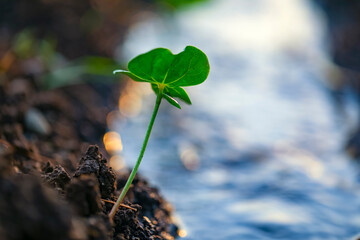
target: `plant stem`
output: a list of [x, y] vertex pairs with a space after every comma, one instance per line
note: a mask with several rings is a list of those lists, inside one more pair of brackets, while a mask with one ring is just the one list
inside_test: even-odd
[[116, 202], [116, 203], [111, 210], [109, 214], [109, 218], [112, 220], [116, 212], [124, 198], [130, 187], [136, 174], [142, 160], [152, 129], [162, 98], [162, 91], [160, 91], [157, 95], [156, 104], [155, 104], [151, 119], [145, 136], [141, 150], [136, 163], [124, 187], [121, 193]]

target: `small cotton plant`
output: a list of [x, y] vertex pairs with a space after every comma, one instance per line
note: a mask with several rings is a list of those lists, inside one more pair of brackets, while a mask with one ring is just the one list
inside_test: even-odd
[[167, 100], [172, 106], [182, 109], [175, 97], [191, 105], [191, 100], [183, 87], [186, 87], [200, 84], [206, 80], [208, 76], [210, 68], [207, 56], [200, 50], [192, 46], [187, 46], [183, 51], [175, 55], [168, 49], [162, 48], [157, 48], [133, 58], [128, 64], [128, 70], [115, 70], [113, 74], [120, 73], [125, 74], [135, 81], [142, 82], [146, 82], [150, 83], [153, 90], [157, 96], [154, 108], [147, 130], [139, 156], [135, 165], [123, 189], [109, 214], [109, 218], [112, 219], [123, 200], [132, 183], [142, 160], [160, 104], [163, 98]]

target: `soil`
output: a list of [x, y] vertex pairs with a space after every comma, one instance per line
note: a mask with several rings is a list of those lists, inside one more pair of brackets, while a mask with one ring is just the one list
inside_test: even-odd
[[116, 182], [116, 176], [111, 168], [107, 166], [107, 161], [102, 155], [97, 146], [90, 146], [72, 177], [61, 165], [52, 166], [48, 161], [44, 166], [40, 177], [33, 174], [15, 173], [14, 168], [10, 167], [13, 160], [13, 154], [7, 151], [2, 151], [0, 183], [0, 232], [3, 239], [96, 239], [100, 240], [111, 239], [125, 240], [130, 239], [144, 240], [149, 239], [173, 239], [177, 234], [177, 226], [172, 223], [171, 216], [172, 208], [159, 194], [157, 189], [152, 187], [142, 177], [137, 177], [129, 192], [124, 204], [116, 213], [113, 225], [107, 216], [116, 200], [116, 183], [123, 186], [128, 175], [121, 175]]
[[[123, 206], [118, 210], [112, 224], [107, 216], [127, 178], [126, 174], [117, 176], [109, 166], [107, 160], [100, 151], [102, 137], [106, 130], [106, 115], [112, 108], [116, 108], [116, 99], [122, 86], [104, 85], [100, 88], [92, 85], [81, 85], [44, 92], [38, 90], [30, 77], [10, 80], [0, 87], [0, 233], [3, 240], [24, 239], [120, 239], [144, 240], [149, 239], [174, 239], [177, 235], [177, 227], [173, 222], [171, 216], [172, 210], [169, 204], [161, 197], [156, 188], [150, 186], [146, 180], [137, 177], [128, 193]], [[107, 94], [102, 94], [97, 89], [108, 89]], [[88, 144], [91, 142], [98, 143], [100, 147]], [[29, 116], [37, 121], [29, 121]]]
[[[107, 130], [107, 114], [116, 109], [123, 84], [100, 83], [73, 85], [53, 90], [44, 89], [43, 78], [55, 68], [63, 66], [77, 58], [90, 55], [112, 58], [116, 48], [125, 36], [126, 30], [136, 14], [147, 9], [152, 5], [151, 1], [133, 0], [116, 1], [66, 0], [39, 0], [33, 1], [21, 0], [15, 1], [7, 0], [0, 5], [0, 235], [2, 240], [83, 239], [103, 240], [108, 239], [126, 240], [161, 239], [174, 239], [177, 235], [177, 227], [171, 219], [172, 209], [155, 188], [142, 178], [137, 177], [112, 223], [107, 216], [126, 180], [127, 174], [118, 175], [108, 166], [107, 157], [102, 140], [103, 136]], [[26, 34], [19, 46], [15, 44], [22, 34]], [[51, 63], [47, 57], [49, 53], [56, 60]], [[53, 43], [53, 48], [46, 48]]]
[[[159, 194], [156, 188], [151, 187], [144, 179], [137, 177], [125, 200], [125, 206], [119, 208], [112, 225], [107, 216], [127, 178], [127, 175], [116, 176], [97, 146], [90, 145], [91, 142], [100, 144], [100, 148], [104, 148], [101, 142], [102, 137], [106, 130], [106, 114], [116, 107], [117, 97], [122, 86], [104, 85], [80, 85], [49, 91], [39, 91], [31, 77], [10, 79], [0, 86], [0, 232], [3, 240], [22, 239], [134, 239], [172, 239], [177, 236], [177, 228], [171, 218], [172, 208]], [[106, 89], [105, 94], [100, 90]]]

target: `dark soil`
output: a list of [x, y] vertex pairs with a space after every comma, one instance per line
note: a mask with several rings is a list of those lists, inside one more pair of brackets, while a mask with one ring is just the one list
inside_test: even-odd
[[[168, 203], [160, 196], [156, 188], [151, 187], [145, 180], [138, 177], [134, 182], [125, 201], [126, 205], [121, 207], [117, 212], [114, 219], [114, 224], [111, 224], [107, 215], [111, 209], [114, 201], [116, 201], [116, 177], [111, 168], [107, 166], [106, 161], [96, 146], [90, 146], [85, 155], [81, 160], [75, 174], [71, 177], [64, 168], [59, 165], [53, 166], [49, 162], [44, 165], [41, 177], [32, 174], [16, 173], [11, 166], [13, 155], [5, 151], [1, 156], [0, 195], [0, 232], [3, 239], [101, 239], [137, 239], [141, 240], [152, 239], [173, 239], [177, 234], [177, 227], [171, 222], [171, 214], [172, 210]], [[118, 178], [119, 187], [126, 181], [127, 175], [123, 175]]]
[[113, 197], [114, 192], [116, 188], [116, 177], [114, 173], [111, 168], [106, 165], [107, 161], [108, 160], [104, 159], [96, 146], [90, 146], [86, 154], [80, 161], [79, 166], [75, 172], [74, 177], [78, 178], [85, 175], [93, 175], [97, 178], [100, 190], [101, 196], [105, 199], [109, 199]]
[[71, 239], [73, 228], [72, 221], [76, 216], [72, 214], [68, 205], [52, 190], [44, 186], [39, 178], [29, 175], [21, 174], [17, 174], [10, 177], [1, 177], [0, 182], [0, 227], [1, 239], [7, 240], [8, 239], [58, 239]]
[[[96, 240], [115, 239], [143, 240], [148, 239], [172, 239], [177, 236], [177, 228], [171, 220], [171, 207], [159, 194], [157, 190], [140, 177], [135, 180], [123, 204], [117, 212], [113, 224], [107, 216], [126, 179], [126, 175], [117, 176], [108, 165], [102, 139], [107, 129], [107, 115], [118, 107], [118, 99], [121, 94], [122, 84], [100, 83], [73, 85], [54, 90], [44, 89], [44, 76], [78, 58], [90, 55], [112, 58], [116, 48], [125, 36], [126, 30], [136, 14], [151, 7], [151, 1], [131, 0], [116, 1], [68, 0], [34, 0], [6, 0], [0, 3], [0, 240], [41, 240], [92, 239]], [[19, 45], [15, 45], [22, 34], [26, 36]]]
[[[121, 238], [125, 232], [132, 232], [136, 231], [140, 233], [140, 239], [170, 239], [174, 236], [177, 236], [178, 228], [175, 224], [171, 222], [171, 216], [172, 208], [170, 204], [168, 203], [160, 196], [157, 188], [153, 187], [144, 179], [138, 176], [133, 180], [133, 185], [130, 189], [124, 201], [133, 208], [137, 209], [137, 212], [126, 208], [122, 208], [121, 212], [115, 215], [114, 221], [116, 225], [115, 230], [115, 234], [119, 237], [116, 239], [127, 239], [125, 238]], [[128, 174], [124, 174], [118, 180], [118, 186], [124, 186], [128, 176]], [[107, 202], [106, 205], [108, 211], [112, 207]], [[134, 219], [139, 219], [139, 222], [135, 221], [134, 225]], [[131, 224], [123, 225], [124, 222]]]
[[[130, 190], [123, 206], [117, 212], [112, 225], [107, 215], [110, 211], [127, 177], [126, 175], [116, 176], [97, 146], [91, 146], [89, 142], [101, 143], [102, 136], [106, 131], [106, 114], [116, 107], [116, 97], [119, 93], [120, 86], [116, 87], [103, 85], [101, 89], [92, 85], [81, 85], [44, 92], [38, 90], [30, 78], [17, 78], [0, 85], [0, 239], [9, 240], [32, 239], [132, 239], [136, 240], [155, 239], [172, 239], [177, 236], [177, 228], [171, 220], [171, 207], [159, 194], [156, 188], [151, 187], [144, 179], [137, 178]], [[106, 94], [96, 91], [104, 88], [108, 90]]]
[[36, 239], [138, 239], [172, 239], [177, 236], [177, 228], [171, 220], [171, 206], [159, 195], [158, 191], [141, 178], [136, 179], [125, 200], [126, 206], [120, 207], [112, 225], [107, 216], [127, 177], [126, 175], [116, 176], [97, 146], [91, 146], [89, 142], [101, 143], [102, 137], [106, 130], [106, 116], [111, 108], [116, 108], [116, 95], [121, 87], [103, 86], [109, 90], [104, 96], [92, 85], [81, 85], [45, 92], [38, 91], [31, 78], [11, 79], [0, 87], [0, 237], [5, 240]]

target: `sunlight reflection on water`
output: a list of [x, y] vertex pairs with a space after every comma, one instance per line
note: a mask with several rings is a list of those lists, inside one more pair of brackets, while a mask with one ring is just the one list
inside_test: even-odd
[[[330, 86], [323, 70], [330, 70], [333, 66], [328, 60], [323, 46], [324, 26], [321, 16], [308, 1], [300, 0], [218, 0], [197, 8], [177, 13], [171, 17], [153, 15], [151, 19], [140, 22], [132, 28], [123, 49], [128, 54], [122, 57], [126, 61], [138, 54], [159, 46], [169, 48], [174, 52], [180, 51], [187, 45], [193, 45], [207, 52], [211, 67], [209, 79], [203, 84], [188, 90], [194, 106], [183, 106], [182, 110], [174, 109], [164, 102], [161, 107], [140, 171], [161, 188], [162, 193], [174, 204], [187, 232], [185, 239], [343, 239], [356, 234], [360, 226], [359, 215], [360, 203], [356, 168], [342, 151], [343, 141], [348, 128], [342, 124], [344, 116], [338, 116], [331, 97], [326, 89]], [[113, 125], [120, 134], [124, 145], [123, 155], [128, 165], [133, 165], [137, 157], [154, 102], [154, 96], [146, 95], [134, 117], [124, 114], [127, 118]], [[356, 105], [349, 101], [350, 116], [356, 111]], [[133, 83], [134, 87], [145, 85], [140, 83]]]

